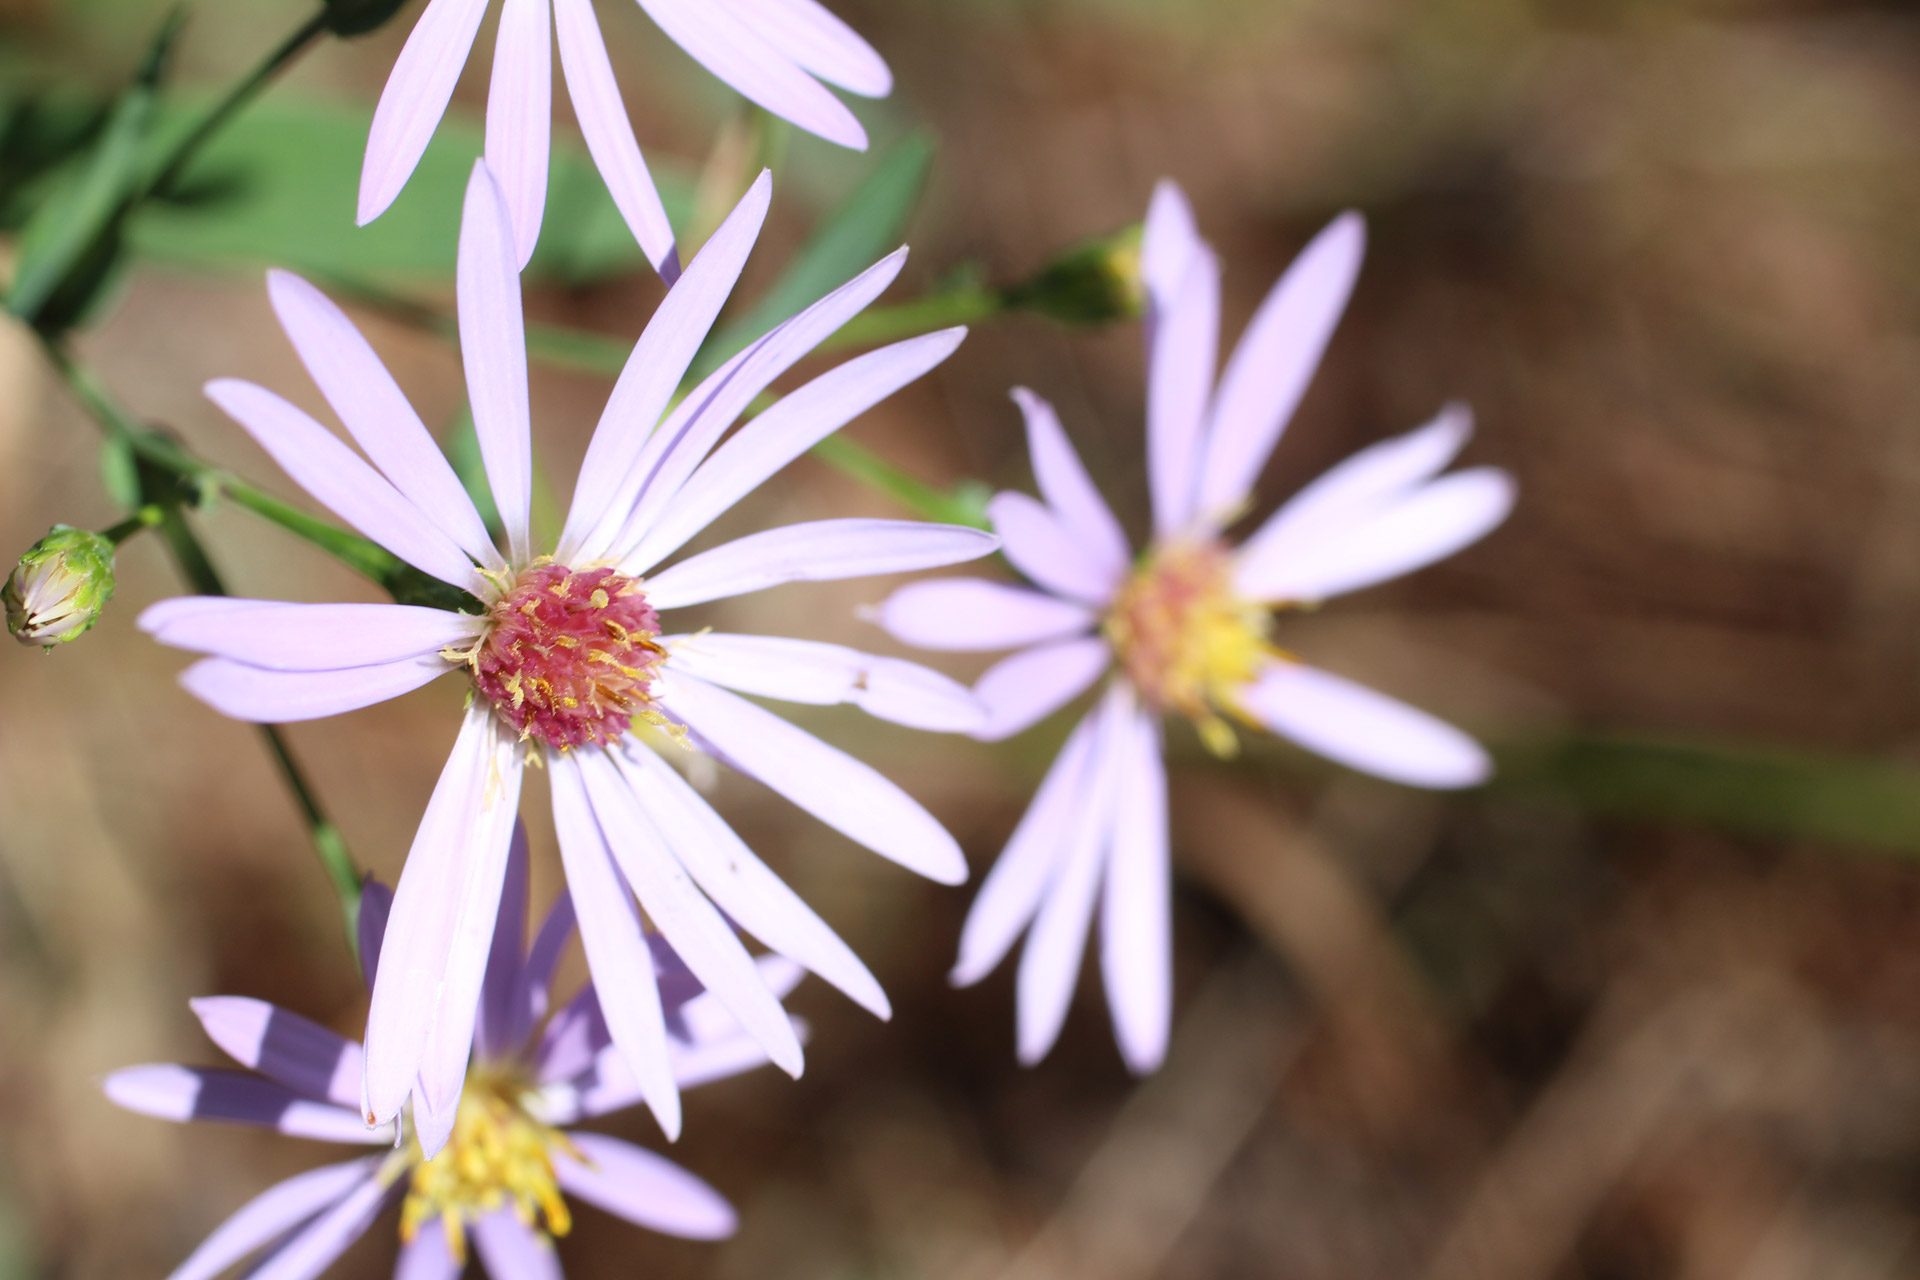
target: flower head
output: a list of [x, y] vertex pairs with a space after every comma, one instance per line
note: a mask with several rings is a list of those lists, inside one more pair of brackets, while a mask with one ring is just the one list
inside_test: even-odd
[[976, 683], [989, 715], [979, 737], [1002, 738], [1034, 724], [1113, 671], [1106, 693], [1075, 729], [978, 895], [963, 934], [955, 982], [977, 982], [1027, 933], [1018, 982], [1019, 1055], [1031, 1063], [1051, 1049], [1066, 1015], [1096, 902], [1103, 912], [1101, 964], [1122, 1055], [1139, 1072], [1157, 1067], [1165, 1052], [1171, 1001], [1168, 843], [1161, 721], [1170, 713], [1190, 720], [1213, 752], [1231, 754], [1240, 728], [1271, 730], [1336, 761], [1407, 785], [1472, 786], [1487, 775], [1487, 754], [1466, 735], [1424, 713], [1303, 662], [1274, 643], [1283, 613], [1384, 581], [1436, 561], [1476, 541], [1503, 520], [1514, 501], [1511, 479], [1490, 467], [1440, 474], [1468, 440], [1467, 411], [1448, 407], [1429, 427], [1367, 449], [1310, 484], [1236, 547], [1225, 530], [1251, 506], [1254, 486], [1322, 356], [1358, 273], [1365, 238], [1357, 215], [1342, 216], [1316, 238], [1275, 285], [1216, 381], [1220, 269], [1177, 187], [1161, 184], [1145, 225], [1140, 267], [1148, 298], [1148, 459], [1154, 537], [1137, 558], [1046, 401], [1018, 388], [1040, 498], [1004, 491], [988, 507], [1006, 556], [1032, 588], [959, 577], [907, 585], [886, 601], [877, 618], [896, 637], [925, 647], [955, 650], [1017, 649]]
[[99, 533], [57, 524], [22, 556], [1, 592], [9, 632], [22, 644], [46, 648], [78, 638], [94, 625], [115, 590], [113, 542]]

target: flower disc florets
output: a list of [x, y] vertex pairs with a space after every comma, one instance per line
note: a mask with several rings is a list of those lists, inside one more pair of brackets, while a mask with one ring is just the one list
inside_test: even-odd
[[562, 749], [590, 744], [611, 745], [629, 730], [634, 719], [651, 711], [650, 689], [666, 651], [657, 643], [659, 620], [636, 579], [607, 567], [577, 570], [545, 560], [524, 571], [489, 612], [489, 627], [465, 658], [478, 689], [522, 736]]
[[1104, 624], [1105, 633], [1127, 675], [1148, 702], [1160, 710], [1179, 712], [1194, 721], [1206, 745], [1220, 755], [1231, 754], [1236, 745], [1232, 730], [1218, 711], [1237, 711], [1234, 694], [1278, 653], [1268, 641], [1269, 614], [1265, 607], [1233, 593], [1230, 555], [1221, 545], [1176, 543], [1157, 548], [1116, 594]]
[[522, 1223], [559, 1237], [571, 1231], [570, 1215], [553, 1171], [552, 1148], [570, 1149], [563, 1134], [533, 1118], [520, 1103], [528, 1083], [512, 1074], [476, 1071], [466, 1081], [453, 1132], [446, 1146], [431, 1160], [424, 1160], [415, 1141], [409, 1189], [402, 1207], [400, 1231], [403, 1240], [410, 1241], [422, 1225], [438, 1219], [454, 1258], [465, 1261], [465, 1225], [500, 1208], [511, 1208]]

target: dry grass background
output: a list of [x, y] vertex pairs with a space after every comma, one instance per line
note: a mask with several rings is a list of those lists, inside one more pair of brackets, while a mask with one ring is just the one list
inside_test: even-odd
[[[1465, 398], [1482, 423], [1470, 457], [1515, 471], [1523, 502], [1506, 529], [1448, 565], [1287, 624], [1286, 644], [1508, 743], [1583, 727], [1668, 732], [1912, 761], [1920, 739], [1920, 23], [1904, 5], [1777, 0], [835, 0], [893, 63], [901, 88], [886, 120], [930, 124], [942, 145], [902, 297], [964, 258], [1012, 280], [1069, 242], [1137, 219], [1157, 176], [1179, 177], [1225, 259], [1229, 335], [1305, 238], [1341, 207], [1367, 211], [1373, 247], [1351, 312], [1267, 479], [1270, 501], [1351, 450]], [[736, 778], [721, 783], [720, 805], [873, 966], [899, 1013], [883, 1026], [811, 982], [796, 1000], [816, 1029], [800, 1083], [766, 1072], [699, 1091], [674, 1155], [734, 1198], [743, 1228], [718, 1247], [651, 1237], [588, 1210], [561, 1249], [570, 1274], [916, 1280], [1193, 1277], [1428, 1280], [1847, 1280], [1920, 1273], [1920, 880], [1906, 861], [1844, 848], [1597, 817], [1549, 789], [1434, 798], [1264, 755], [1221, 769], [1182, 744], [1175, 783], [1179, 1021], [1167, 1069], [1138, 1085], [1119, 1066], [1091, 983], [1045, 1065], [1014, 1067], [1009, 975], [959, 993], [944, 983], [968, 895], [912, 880]], [[123, 556], [121, 595], [95, 635], [53, 656], [0, 652], [0, 1234], [15, 1275], [159, 1276], [252, 1191], [325, 1155], [271, 1136], [170, 1126], [117, 1113], [97, 1093], [103, 1072], [137, 1060], [213, 1060], [183, 1002], [201, 992], [255, 994], [353, 1031], [365, 1011], [324, 883], [254, 736], [191, 702], [170, 680], [182, 661], [133, 632], [139, 607], [178, 589], [155, 546]], [[981, 328], [943, 369], [854, 425], [854, 436], [930, 479], [1027, 483], [1007, 387], [1022, 382], [1053, 398], [1103, 484], [1141, 526], [1141, 364], [1136, 331], [1074, 332], [1019, 318]], [[148, 268], [82, 349], [137, 410], [280, 493], [291, 488], [197, 388], [235, 373], [314, 401], [252, 274], [216, 278]], [[454, 730], [455, 688], [291, 731], [358, 856], [391, 879]], [[23, 546], [54, 520], [105, 525], [90, 429], [19, 332], [0, 328], [0, 546]], [[804, 720], [883, 766], [949, 822], [982, 869], [1010, 829], [1060, 726], [990, 749], [822, 712]], [[0, 42], [105, 85], [123, 75], [160, 6], [147, 0], [5, 0]], [[609, 36], [648, 144], [698, 157], [728, 108], [636, 14], [607, 3]], [[282, 535], [224, 511], [206, 525], [237, 590], [319, 600], [368, 590]], [[218, 84], [304, 11], [297, 3], [207, 0], [188, 39], [184, 76]], [[856, 613], [885, 583], [772, 591], [714, 619], [877, 646]], [[570, 477], [606, 387], [594, 379], [537, 372], [538, 448], [552, 475]], [[729, 527], [888, 507], [808, 459], [772, 484]], [[278, 92], [349, 98], [375, 92], [405, 30], [316, 52]], [[434, 422], [460, 394], [453, 357], [420, 335], [370, 320], [376, 342]], [[658, 290], [641, 280], [534, 299], [538, 314], [632, 335]], [[754, 279], [765, 280], [802, 233], [816, 197], [799, 171], [784, 179]], [[382, 1275], [394, 1246], [382, 1227], [336, 1273]], [[534, 802], [540, 899], [558, 884], [553, 845]], [[477, 109], [486, 77], [477, 58], [460, 98]], [[631, 1113], [611, 1127], [651, 1143], [651, 1121]]]

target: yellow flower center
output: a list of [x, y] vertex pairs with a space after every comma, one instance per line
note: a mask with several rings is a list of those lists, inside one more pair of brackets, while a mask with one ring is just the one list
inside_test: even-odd
[[439, 1219], [453, 1257], [465, 1263], [467, 1223], [509, 1205], [523, 1223], [558, 1237], [568, 1233], [572, 1221], [554, 1175], [551, 1152], [556, 1147], [573, 1154], [565, 1135], [533, 1118], [520, 1102], [531, 1084], [517, 1073], [476, 1068], [467, 1079], [452, 1135], [444, 1149], [431, 1161], [423, 1159], [417, 1140], [413, 1139], [411, 1184], [402, 1208], [400, 1230], [402, 1241], [410, 1241], [422, 1225]]
[[1179, 712], [1194, 722], [1206, 747], [1220, 756], [1231, 756], [1237, 749], [1237, 738], [1221, 712], [1239, 715], [1235, 694], [1263, 666], [1281, 654], [1268, 641], [1270, 617], [1267, 607], [1233, 593], [1230, 558], [1218, 543], [1175, 543], [1154, 549], [1116, 595], [1102, 627], [1125, 672], [1144, 698], [1158, 710]]

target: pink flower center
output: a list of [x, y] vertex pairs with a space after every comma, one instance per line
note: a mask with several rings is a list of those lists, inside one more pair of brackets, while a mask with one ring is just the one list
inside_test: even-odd
[[562, 750], [587, 744], [611, 745], [629, 730], [633, 720], [651, 710], [650, 688], [666, 652], [658, 645], [659, 619], [635, 579], [608, 567], [575, 571], [548, 560], [521, 572], [508, 593], [489, 610], [489, 627], [467, 658], [476, 687], [491, 701], [502, 718], [523, 735]]

